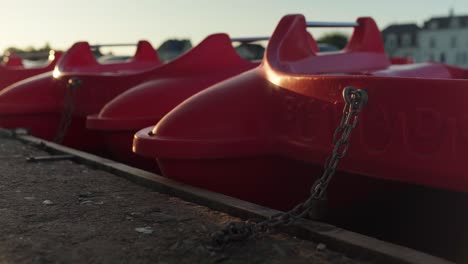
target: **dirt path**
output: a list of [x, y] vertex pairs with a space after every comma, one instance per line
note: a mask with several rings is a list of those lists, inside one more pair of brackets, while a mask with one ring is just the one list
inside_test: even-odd
[[232, 246], [222, 253], [214, 253], [207, 249], [210, 233], [234, 218], [198, 205], [152, 191], [105, 172], [91, 169], [71, 161], [60, 161], [35, 163], [25, 161], [27, 156], [48, 155], [44, 152], [11, 139], [0, 138], [0, 263], [193, 263], [359, 263], [338, 253], [327, 250], [318, 250], [317, 245], [311, 242], [299, 240], [285, 235], [276, 235], [258, 240]]

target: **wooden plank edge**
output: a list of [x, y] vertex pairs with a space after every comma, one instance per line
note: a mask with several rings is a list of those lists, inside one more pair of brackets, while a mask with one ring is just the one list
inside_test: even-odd
[[[38, 146], [52, 153], [68, 154], [76, 157], [75, 161], [99, 169], [106, 171], [162, 193], [179, 197], [191, 202], [244, 219], [251, 218], [264, 219], [279, 212], [278, 211], [232, 197], [183, 184], [150, 172], [146, 171], [91, 154], [40, 139], [23, 133], [18, 134], [12, 130], [0, 129], [0, 136], [16, 138], [22, 142]], [[344, 253], [354, 258], [365, 260], [372, 260], [378, 263], [419, 264], [448, 264], [453, 262], [402, 246], [383, 241], [327, 224], [309, 220], [299, 220], [297, 223], [281, 230], [285, 232], [303, 239], [326, 244], [328, 248]]]

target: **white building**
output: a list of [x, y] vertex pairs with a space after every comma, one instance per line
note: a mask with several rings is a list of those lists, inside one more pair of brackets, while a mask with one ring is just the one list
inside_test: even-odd
[[420, 29], [416, 24], [398, 24], [396, 25], [391, 25], [382, 31], [383, 39], [385, 44], [385, 48], [387, 53], [390, 57], [408, 57], [416, 59], [416, 53], [418, 52], [418, 48], [419, 41], [418, 36]]
[[424, 23], [424, 27], [419, 33], [419, 46], [421, 61], [434, 61], [461, 66], [468, 66], [468, 16], [451, 16], [445, 17], [432, 18]]
[[468, 67], [468, 16], [455, 16], [452, 14], [446, 17], [435, 17], [424, 22], [423, 28], [419, 28], [416, 24], [392, 25], [383, 30], [383, 34], [386, 50], [390, 57], [410, 57], [416, 62], [431, 61], [440, 62], [464, 67]]

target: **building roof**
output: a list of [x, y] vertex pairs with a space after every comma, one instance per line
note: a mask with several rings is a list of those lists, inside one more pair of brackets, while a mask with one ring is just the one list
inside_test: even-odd
[[162, 43], [158, 49], [158, 51], [164, 51], [162, 52], [171, 51], [184, 51], [192, 47], [191, 41], [187, 39], [179, 40], [173, 39], [169, 39]]
[[410, 23], [412, 24], [397, 24], [391, 25], [384, 29], [382, 32], [384, 35], [391, 33], [395, 33], [395, 34], [416, 32], [420, 30], [419, 26], [418, 26], [414, 23]]
[[453, 19], [458, 19], [458, 27], [462, 27], [463, 28], [468, 27], [468, 15], [463, 15], [465, 16], [456, 16], [438, 17], [434, 17], [424, 22], [424, 29], [431, 29], [430, 25], [435, 22], [437, 23], [437, 29], [445, 29], [450, 28]]

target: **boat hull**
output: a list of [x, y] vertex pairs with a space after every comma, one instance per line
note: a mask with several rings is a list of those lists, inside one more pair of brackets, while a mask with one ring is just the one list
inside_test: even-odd
[[157, 173], [160, 173], [160, 170], [155, 160], [148, 158], [140, 156], [132, 152], [132, 140], [136, 130], [120, 131], [113, 131], [112, 133], [94, 130], [90, 130], [99, 134], [104, 144], [102, 150], [105, 155], [110, 157], [111, 159], [127, 164], [131, 166], [150, 171]]
[[156, 124], [167, 114], [185, 100], [215, 84], [257, 67], [259, 63], [253, 63], [240, 57], [232, 46], [231, 40], [226, 34], [216, 34], [208, 37], [193, 49], [177, 59], [162, 66], [152, 80], [139, 84], [120, 95], [105, 105], [98, 114], [88, 116], [87, 128], [101, 133], [105, 143], [106, 152], [111, 157], [134, 166], [145, 169], [158, 170], [154, 159], [138, 158], [138, 155], [132, 153], [132, 143], [134, 133], [145, 127]]

